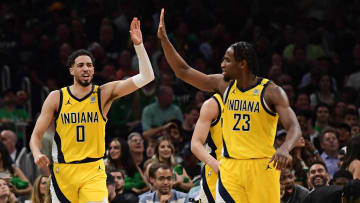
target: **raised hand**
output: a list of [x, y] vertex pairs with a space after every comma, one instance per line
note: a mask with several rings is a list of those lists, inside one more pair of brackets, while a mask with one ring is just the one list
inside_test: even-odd
[[135, 45], [138, 45], [142, 43], [143, 42], [142, 33], [140, 29], [140, 20], [137, 19], [139, 18], [134, 17], [131, 23], [130, 28], [130, 35], [131, 39]]
[[161, 9], [160, 20], [158, 28], [158, 34], [157, 32], [158, 37], [160, 40], [167, 39], [167, 35], [165, 27], [164, 16], [164, 9]]

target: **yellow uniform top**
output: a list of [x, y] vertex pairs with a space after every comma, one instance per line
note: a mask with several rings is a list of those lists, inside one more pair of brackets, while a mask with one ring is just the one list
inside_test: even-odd
[[92, 85], [91, 93], [80, 99], [75, 97], [71, 92], [69, 87], [65, 87], [59, 90], [60, 92], [60, 101], [55, 123], [56, 125], [55, 130], [56, 128], [52, 153], [54, 162], [59, 163], [84, 163], [96, 160], [103, 157], [105, 153], [105, 131], [106, 119], [103, 117], [101, 109], [100, 90], [98, 86]]
[[264, 92], [269, 82], [269, 79], [259, 78], [256, 84], [248, 88], [242, 90], [237, 87], [237, 81], [231, 82], [224, 94], [224, 110], [222, 115], [223, 119], [223, 140], [224, 144], [223, 149], [223, 156], [236, 159], [270, 158], [275, 152], [275, 150], [273, 146], [275, 137], [278, 119], [278, 115], [270, 110], [267, 106], [264, 99]]
[[219, 159], [221, 157], [222, 143], [222, 131], [221, 127], [222, 123], [221, 118], [221, 113], [223, 109], [223, 104], [221, 96], [218, 94], [214, 94], [213, 97], [217, 103], [218, 105], [218, 112], [219, 112], [218, 116], [211, 124], [210, 131], [209, 129], [209, 134], [207, 138], [207, 144], [210, 148], [210, 153], [215, 159]]

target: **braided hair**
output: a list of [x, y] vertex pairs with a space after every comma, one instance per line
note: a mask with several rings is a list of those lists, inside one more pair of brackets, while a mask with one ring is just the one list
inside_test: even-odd
[[258, 74], [259, 70], [258, 58], [256, 52], [256, 51], [253, 45], [247, 42], [241, 41], [236, 43], [235, 43], [230, 46], [233, 50], [234, 52], [234, 56], [236, 61], [246, 60], [249, 68], [253, 74]]

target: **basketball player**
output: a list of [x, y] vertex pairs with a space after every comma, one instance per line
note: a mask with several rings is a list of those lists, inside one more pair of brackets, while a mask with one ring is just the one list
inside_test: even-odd
[[51, 167], [51, 172], [52, 176], [50, 188], [53, 202], [107, 202], [106, 176], [103, 158], [105, 151], [105, 125], [107, 120], [106, 116], [114, 100], [130, 93], [145, 85], [154, 79], [154, 74], [148, 57], [143, 45], [142, 34], [140, 28], [140, 21], [135, 17], [130, 24], [130, 35], [135, 47], [136, 52], [139, 59], [139, 74], [125, 80], [109, 82], [99, 87], [92, 84], [94, 72], [94, 59], [90, 52], [83, 50], [76, 51], [69, 56], [68, 63], [70, 74], [74, 77], [74, 81], [73, 85], [51, 92], [45, 101], [40, 115], [37, 121], [30, 141], [30, 145], [36, 165], [42, 167], [50, 164], [48, 158], [40, 152], [42, 136], [54, 118], [56, 129], [52, 154], [54, 162]]
[[[230, 46], [226, 51], [221, 64], [222, 74], [216, 74], [206, 75], [189, 66], [177, 52], [168, 39], [165, 28], [164, 17], [164, 10], [161, 10], [158, 35], [167, 60], [177, 77], [194, 86], [204, 91], [221, 93], [224, 102], [223, 123], [222, 129], [223, 133], [223, 151], [219, 169], [219, 176], [217, 187], [216, 202], [249, 202], [253, 203], [268, 202], [280, 202], [280, 170], [288, 164], [291, 158], [289, 153], [301, 135], [301, 131], [294, 112], [289, 105], [289, 101], [283, 89], [267, 79], [256, 76], [258, 65], [258, 60], [254, 47], [246, 42], [239, 42]], [[282, 146], [275, 150], [273, 146], [278, 118], [288, 133]]]
[[[200, 196], [201, 202], [215, 202], [216, 196], [216, 184], [218, 177], [219, 158], [221, 157], [222, 142], [221, 113], [223, 108], [223, 104], [221, 96], [219, 94], [215, 94], [209, 99], [204, 102], [201, 108], [199, 117], [195, 127], [191, 142], [191, 149], [195, 156], [200, 160], [206, 164], [202, 169], [201, 176], [202, 176], [201, 185]], [[207, 142], [208, 151], [202, 145]], [[209, 155], [208, 150], [210, 153]]]

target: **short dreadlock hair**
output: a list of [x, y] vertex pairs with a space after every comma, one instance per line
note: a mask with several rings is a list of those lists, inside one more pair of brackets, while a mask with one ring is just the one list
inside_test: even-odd
[[236, 61], [246, 60], [248, 64], [249, 69], [255, 74], [258, 74], [259, 70], [258, 58], [256, 52], [256, 51], [253, 45], [247, 42], [241, 41], [236, 43], [235, 43], [230, 46], [234, 51], [234, 56]]
[[68, 58], [67, 64], [68, 68], [71, 68], [73, 64], [74, 66], [75, 60], [78, 56], [82, 56], [85, 55], [90, 57], [93, 64], [95, 63], [95, 59], [91, 52], [88, 51], [84, 49], [80, 49], [76, 51], [71, 54]]

